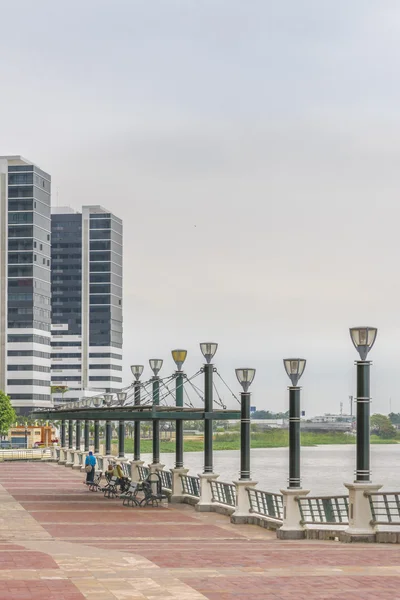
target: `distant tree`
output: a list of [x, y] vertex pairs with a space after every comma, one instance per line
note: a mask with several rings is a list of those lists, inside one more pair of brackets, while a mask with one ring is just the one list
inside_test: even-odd
[[288, 418], [288, 411], [284, 413], [280, 412], [276, 413], [270, 411], [260, 410], [252, 413], [251, 414], [251, 418], [256, 419], [267, 419], [272, 420], [283, 419]]
[[396, 430], [393, 426], [389, 417], [381, 414], [373, 414], [370, 421], [371, 431], [380, 437], [387, 439], [392, 438], [396, 436]]
[[4, 392], [0, 391], [0, 434], [4, 436], [8, 433], [9, 428], [15, 423], [17, 419], [16, 414], [12, 406], [9, 398]]
[[400, 413], [396, 413], [390, 412], [388, 416], [392, 424], [400, 424]]

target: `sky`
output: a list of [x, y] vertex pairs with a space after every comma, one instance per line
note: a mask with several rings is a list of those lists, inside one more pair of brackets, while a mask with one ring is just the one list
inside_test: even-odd
[[[349, 410], [349, 395], [355, 395], [354, 361], [358, 358], [349, 338], [348, 327], [362, 325], [378, 326], [378, 338], [372, 352], [372, 412], [400, 411], [397, 377], [400, 354], [399, 207], [400, 175], [400, 45], [400, 3], [396, 0], [247, 0], [34, 0], [21, 0], [1, 6], [0, 67], [0, 155], [22, 154], [52, 175], [53, 204], [79, 209], [83, 204], [101, 204], [124, 220], [124, 384], [131, 381], [129, 364], [148, 364], [148, 358], [164, 358], [163, 377], [173, 372], [172, 348], [188, 348], [186, 372], [193, 375], [203, 363], [198, 342], [218, 341], [215, 366], [236, 394], [240, 391], [234, 372], [235, 367], [256, 367], [252, 404], [259, 409], [283, 411], [288, 409], [287, 384], [282, 358], [298, 355], [308, 360], [302, 381], [302, 408], [310, 415]], [[227, 406], [238, 406], [228, 391], [218, 388]]]

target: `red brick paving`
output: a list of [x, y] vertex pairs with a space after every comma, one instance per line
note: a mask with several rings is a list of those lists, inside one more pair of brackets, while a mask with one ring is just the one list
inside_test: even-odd
[[1, 581], [0, 586], [0, 600], [85, 600], [85, 598], [75, 586], [73, 583], [67, 580], [53, 581], [16, 581]]
[[[36, 511], [34, 508], [30, 511], [33, 517], [42, 524], [61, 523], [83, 523], [87, 524], [92, 523], [99, 524], [99, 512], [106, 512], [110, 517], [106, 520], [110, 523], [125, 523], [133, 522], [142, 525], [149, 521], [154, 522], [155, 518], [154, 509], [134, 508], [127, 507], [123, 512], [117, 508], [106, 511], [98, 511], [97, 505], [95, 510], [79, 507], [79, 512], [70, 510], [70, 506], [67, 510], [53, 511]], [[194, 518], [187, 515], [178, 515], [174, 512], [163, 509], [158, 509], [158, 520], [160, 524], [172, 521], [197, 525], [198, 521]], [[103, 516], [102, 521], [105, 521]]]
[[[183, 528], [180, 524], [167, 525], [160, 523], [152, 524], [154, 523], [116, 524], [110, 523], [112, 516], [110, 516], [105, 523], [104, 518], [95, 523], [88, 525], [73, 525], [75, 524], [63, 525], [57, 524], [51, 525], [42, 523], [44, 529], [56, 539], [76, 539], [80, 538], [85, 539], [93, 537], [108, 538], [133, 538], [137, 537], [146, 538], [165, 538], [169, 540], [172, 538], [192, 538], [227, 537], [227, 532], [215, 526], [205, 526], [201, 524], [191, 525], [185, 523]], [[230, 533], [229, 537], [237, 537], [236, 533]]]
[[58, 566], [51, 556], [40, 552], [28, 551], [25, 548], [19, 547], [20, 549], [11, 551], [10, 547], [4, 550], [0, 549], [0, 570], [17, 569], [58, 569]]
[[279, 577], [271, 578], [254, 576], [250, 578], [236, 577], [223, 578], [219, 577], [209, 578], [182, 578], [185, 583], [203, 594], [210, 600], [275, 600], [279, 598], [290, 598], [295, 600], [392, 600], [400, 598], [399, 583], [398, 577], [313, 577]]
[[[75, 540], [93, 548], [120, 550], [124, 556], [131, 554], [144, 557], [160, 567], [171, 570], [179, 569], [179, 579], [211, 600], [327, 600], [400, 600], [400, 578], [393, 574], [393, 567], [400, 567], [400, 546], [367, 545], [355, 546], [329, 542], [281, 542], [260, 528], [220, 527], [230, 522], [224, 517], [201, 518], [192, 509], [176, 507], [153, 509], [122, 507], [121, 501], [104, 499], [101, 494], [90, 493], [81, 483], [83, 475], [55, 465], [29, 464], [29, 475], [24, 476], [28, 465], [16, 464], [10, 469], [0, 464], [0, 483], [56, 540]], [[79, 600], [83, 597], [70, 581], [25, 581], [0, 581], [0, 600]], [[16, 544], [0, 544], [0, 574], [3, 569], [17, 570], [20, 563], [24, 569], [46, 569], [55, 567], [31, 565], [53, 559], [47, 555], [31, 551], [15, 552], [21, 547]], [[357, 568], [381, 568], [380, 576], [360, 576]], [[259, 539], [241, 533], [250, 529], [260, 535]], [[13, 555], [20, 556], [19, 562], [12, 565]], [[319, 570], [324, 568], [331, 574], [324, 576]], [[283, 576], [277, 576], [273, 569], [280, 569]], [[185, 574], [180, 569], [191, 569]], [[207, 569], [208, 575], [202, 573], [202, 569]], [[389, 574], [384, 568], [392, 568]]]

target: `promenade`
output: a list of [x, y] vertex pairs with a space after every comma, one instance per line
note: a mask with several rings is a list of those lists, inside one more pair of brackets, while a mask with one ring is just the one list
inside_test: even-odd
[[185, 505], [173, 505], [166, 508], [123, 508], [121, 501], [104, 499], [102, 494], [90, 493], [82, 483], [84, 474], [50, 463], [0, 463], [0, 600], [115, 600], [202, 600], [272, 600], [290, 598], [294, 600], [392, 600], [400, 597], [400, 548], [396, 545], [349, 545], [332, 542], [278, 541], [274, 533], [256, 526], [237, 526], [230, 524], [228, 517], [212, 513], [196, 513], [193, 507]]

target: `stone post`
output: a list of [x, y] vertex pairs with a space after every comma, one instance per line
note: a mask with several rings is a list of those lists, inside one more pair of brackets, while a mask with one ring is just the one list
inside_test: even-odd
[[277, 537], [280, 539], [301, 539], [305, 538], [305, 529], [301, 521], [301, 515], [299, 505], [296, 498], [300, 496], [306, 496], [310, 491], [299, 488], [289, 488], [287, 489], [282, 489], [281, 492], [283, 496], [283, 524], [281, 528], [277, 530]]

